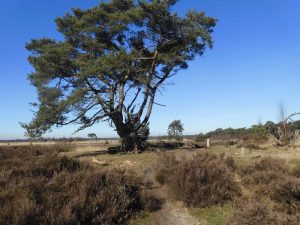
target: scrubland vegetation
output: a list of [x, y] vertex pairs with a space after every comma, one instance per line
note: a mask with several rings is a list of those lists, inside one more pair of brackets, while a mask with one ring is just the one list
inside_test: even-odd
[[160, 201], [155, 198], [144, 191], [142, 182], [133, 173], [117, 170], [105, 171], [101, 170], [97, 170], [88, 165], [84, 165], [77, 161], [58, 154], [66, 150], [57, 146], [47, 147], [48, 146], [38, 147], [31, 146], [21, 147], [0, 147], [1, 165], [1, 179], [0, 183], [1, 187], [0, 196], [0, 224], [95, 224], [126, 224], [130, 218], [134, 216], [143, 210], [151, 210], [159, 208]]
[[[74, 154], [67, 146], [43, 146], [14, 146], [0, 147], [1, 164], [0, 219], [0, 224], [150, 224], [157, 224], [153, 218], [154, 212], [165, 206], [163, 202], [168, 200], [183, 202], [193, 217], [210, 225], [252, 225], [259, 224], [298, 225], [300, 220], [300, 163], [295, 159], [288, 161], [283, 159], [271, 157], [249, 158], [241, 160], [235, 155], [228, 152], [231, 147], [214, 147], [210, 150], [201, 149], [193, 150], [165, 150], [165, 152], [122, 155], [102, 155], [98, 157], [116, 159], [120, 157], [148, 163], [145, 171], [154, 170], [153, 177], [142, 171], [140, 166], [124, 167], [111, 166], [103, 167], [93, 165], [85, 160], [79, 161], [67, 156]], [[162, 199], [160, 192], [165, 188], [169, 191]], [[151, 159], [153, 163], [143, 161], [143, 157]]]
[[166, 184], [173, 195], [177, 198], [185, 202], [187, 206], [192, 207], [192, 213], [203, 218], [208, 217], [207, 221], [212, 221], [208, 224], [230, 224], [242, 225], [287, 224], [299, 225], [300, 217], [300, 180], [298, 179], [299, 165], [292, 169], [287, 164], [285, 160], [268, 157], [249, 162], [237, 162], [231, 157], [225, 157], [224, 154], [217, 155], [206, 152], [202, 153], [198, 153], [191, 159], [183, 159], [178, 161], [173, 154], [161, 155], [161, 165], [165, 165], [157, 169], [156, 180], [162, 184]]

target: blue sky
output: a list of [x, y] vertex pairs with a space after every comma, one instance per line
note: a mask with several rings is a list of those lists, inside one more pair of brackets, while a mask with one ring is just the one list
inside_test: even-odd
[[[183, 15], [189, 8], [203, 11], [219, 20], [213, 35], [215, 42], [214, 48], [206, 52], [204, 56], [192, 62], [188, 70], [179, 72], [174, 79], [175, 85], [166, 87], [162, 96], [158, 96], [158, 102], [168, 106], [164, 107], [155, 106], [150, 122], [150, 126], [152, 135], [165, 134], [169, 123], [175, 119], [181, 119], [184, 124], [185, 134], [193, 134], [210, 131], [220, 127], [240, 127], [249, 126], [260, 121], [277, 120], [277, 104], [281, 101], [285, 102], [289, 112], [300, 111], [300, 104], [299, 100], [300, 92], [300, 0], [181, 0], [173, 10]], [[1, 29], [0, 42], [0, 139], [23, 138], [24, 130], [18, 125], [20, 121], [25, 122], [30, 120], [32, 116], [28, 103], [34, 101], [36, 97], [35, 91], [27, 79], [27, 74], [33, 70], [26, 59], [28, 54], [24, 47], [26, 42], [33, 38], [47, 37], [59, 38], [54, 21], [55, 17], [64, 15], [71, 7], [87, 8], [96, 5], [100, 1], [92, 0], [53, 0], [49, 1], [33, 0], [12, 0], [1, 1], [0, 14], [0, 25]], [[108, 137], [116, 135], [114, 131], [105, 124], [99, 124], [90, 129], [76, 134], [75, 136], [85, 136], [90, 132], [94, 132], [100, 137]], [[73, 126], [53, 130], [48, 136], [55, 137], [70, 136], [74, 130]]]

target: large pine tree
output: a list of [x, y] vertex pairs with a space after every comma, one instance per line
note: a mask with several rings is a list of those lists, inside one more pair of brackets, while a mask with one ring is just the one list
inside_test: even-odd
[[115, 127], [118, 134], [123, 139], [123, 150], [129, 151], [139, 147], [137, 139], [139, 135], [147, 126], [155, 100], [156, 94], [166, 81], [181, 69], [187, 69], [189, 61], [204, 53], [206, 46], [211, 47], [213, 43], [211, 33], [216, 23], [215, 19], [207, 16], [202, 12], [190, 11], [182, 18], [170, 9], [178, 2], [174, 0], [152, 0], [148, 1], [120, 0], [113, 0], [108, 3], [101, 3], [97, 6], [88, 10], [72, 9], [72, 13], [68, 13], [64, 16], [56, 19], [58, 30], [65, 37], [62, 41], [46, 38], [31, 41], [25, 46], [31, 53], [29, 61], [36, 71], [29, 75], [29, 79], [36, 88], [38, 93], [38, 103], [33, 104], [38, 108], [32, 121], [23, 125], [29, 136], [40, 136], [54, 126], [61, 126], [73, 123], [79, 124], [79, 131], [102, 121], [108, 121]]

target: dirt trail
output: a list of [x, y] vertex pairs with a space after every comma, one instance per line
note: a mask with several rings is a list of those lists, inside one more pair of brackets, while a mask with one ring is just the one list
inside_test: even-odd
[[200, 221], [196, 217], [192, 216], [182, 202], [174, 200], [172, 196], [168, 193], [168, 190], [166, 186], [162, 186], [158, 185], [156, 191], [156, 195], [164, 199], [165, 199], [165, 201], [161, 209], [153, 214], [154, 221], [154, 225], [206, 225], [205, 221]]
[[189, 214], [188, 209], [178, 202], [175, 202], [168, 200], [164, 204], [162, 209], [155, 213], [154, 217], [155, 225], [205, 225], [205, 223], [203, 222], [198, 221], [198, 219]]
[[[153, 213], [152, 216], [153, 219], [151, 224], [154, 225], [206, 225], [206, 220], [200, 220], [192, 215], [190, 213], [187, 207], [184, 206], [183, 202], [175, 200], [173, 195], [169, 193], [167, 185], [162, 185], [158, 183], [155, 179], [155, 168], [154, 170], [156, 164], [152, 164], [154, 165], [149, 165], [149, 167], [144, 169], [143, 178], [144, 176], [145, 181], [149, 181], [152, 185], [151, 184], [152, 193], [156, 196], [162, 199], [165, 201], [161, 209]], [[180, 154], [178, 157], [182, 157]]]

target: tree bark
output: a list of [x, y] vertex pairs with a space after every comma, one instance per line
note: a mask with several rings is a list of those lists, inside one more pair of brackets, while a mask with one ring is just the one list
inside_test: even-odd
[[129, 136], [122, 137], [121, 151], [123, 152], [127, 152], [138, 151], [139, 149], [138, 143], [137, 140], [137, 135], [127, 135]]
[[112, 117], [112, 119], [116, 128], [116, 130], [118, 134], [121, 139], [121, 146], [120, 151], [123, 152], [128, 152], [133, 151], [137, 149], [137, 136], [138, 138], [137, 132], [134, 132], [134, 125], [129, 123], [129, 122], [125, 124], [122, 120], [122, 117], [116, 115]]

